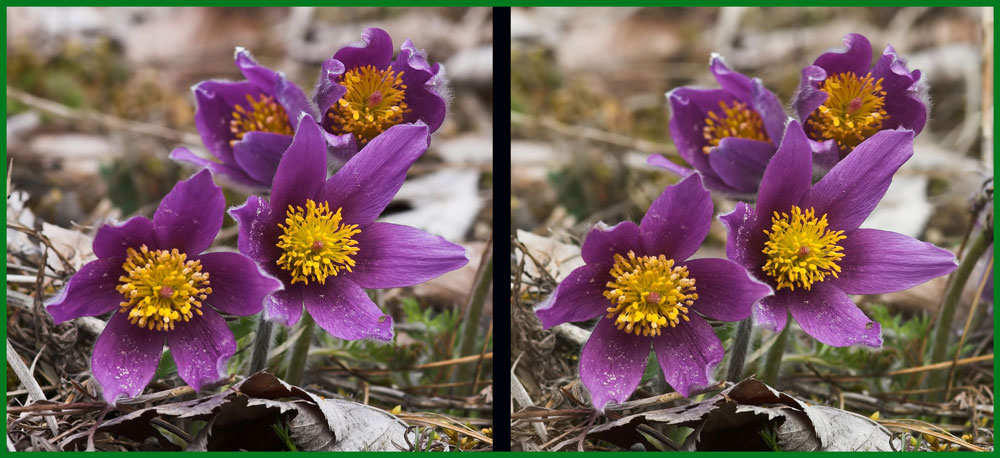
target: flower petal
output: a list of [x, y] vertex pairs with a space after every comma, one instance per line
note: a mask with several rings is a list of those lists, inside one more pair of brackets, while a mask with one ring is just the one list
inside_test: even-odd
[[682, 166], [684, 165], [677, 164], [658, 154], [653, 154], [647, 157], [647, 164], [656, 167], [667, 170], [676, 174], [682, 178], [687, 176], [694, 172], [692, 169]]
[[261, 89], [248, 81], [234, 82], [209, 80], [201, 82], [192, 88], [196, 101], [195, 124], [204, 144], [210, 153], [218, 157], [225, 165], [234, 163], [230, 141], [235, 138], [230, 129], [234, 108], [238, 104], [243, 105], [247, 104], [247, 95], [257, 98], [262, 94]]
[[786, 126], [789, 119], [782, 104], [774, 94], [764, 86], [762, 81], [758, 78], [753, 78], [751, 88], [750, 105], [761, 117], [766, 132], [773, 145], [779, 145], [783, 137]]
[[91, 370], [94, 376], [102, 387], [104, 399], [114, 405], [119, 397], [131, 398], [139, 395], [152, 379], [160, 360], [165, 337], [162, 332], [153, 331], [130, 324], [125, 313], [114, 313], [94, 345]]
[[127, 257], [127, 248], [133, 248], [137, 249], [143, 245], [151, 249], [158, 249], [153, 239], [153, 222], [143, 216], [136, 216], [122, 223], [116, 224], [106, 223], [99, 228], [93, 243], [93, 251], [97, 258], [123, 260]]
[[825, 69], [812, 65], [804, 68], [801, 72], [801, 78], [799, 86], [792, 100], [792, 105], [794, 113], [800, 122], [805, 122], [814, 111], [826, 101], [829, 95], [818, 88], [828, 75]]
[[732, 212], [718, 216], [727, 228], [726, 253], [728, 259], [733, 261], [747, 269], [750, 273], [760, 279], [760, 267], [764, 265], [764, 256], [762, 252], [767, 237], [758, 221], [758, 217], [751, 206], [743, 202], [738, 202]]
[[695, 174], [684, 179], [680, 182], [667, 188], [650, 206], [639, 226], [639, 239], [645, 255], [664, 255], [668, 258], [680, 261], [686, 259], [698, 249], [706, 237], [711, 224], [713, 209], [713, 205], [709, 192], [704, 188], [700, 175]]
[[240, 253], [259, 263], [264, 263], [274, 261], [280, 257], [280, 251], [276, 246], [280, 229], [277, 225], [281, 215], [273, 215], [269, 203], [265, 200], [257, 196], [249, 196], [245, 204], [230, 209], [229, 214], [237, 223], [239, 228], [237, 244]]
[[775, 153], [776, 147], [768, 142], [736, 137], [728, 137], [721, 140], [718, 146], [712, 149], [709, 155], [709, 161], [713, 169], [724, 183], [736, 190], [743, 193], [755, 193], [758, 188], [769, 160]]
[[738, 72], [731, 70], [725, 63], [721, 55], [713, 53], [710, 59], [710, 71], [723, 89], [737, 99], [745, 103], [750, 102], [750, 97], [752, 82], [750, 78]]
[[363, 288], [391, 288], [411, 286], [424, 282], [461, 267], [469, 262], [464, 248], [439, 237], [409, 226], [376, 222], [367, 226], [358, 234], [353, 237], [358, 243], [359, 252], [354, 257], [356, 264], [350, 273], [341, 273]]
[[602, 412], [608, 402], [620, 403], [626, 401], [637, 388], [645, 369], [650, 349], [650, 338], [618, 330], [612, 319], [601, 319], [597, 324], [589, 339], [584, 345], [580, 359], [580, 372], [581, 380], [591, 393], [593, 405]]
[[393, 53], [392, 40], [388, 33], [381, 29], [375, 28], [366, 28], [362, 35], [362, 42], [344, 47], [337, 51], [333, 57], [342, 62], [347, 69], [357, 68], [367, 65], [371, 65], [380, 70], [384, 69], [390, 65]]
[[278, 280], [261, 272], [255, 262], [242, 254], [230, 252], [214, 252], [201, 254], [197, 259], [202, 262], [203, 272], [208, 273], [212, 292], [204, 302], [227, 314], [242, 316], [247, 316], [259, 313], [268, 294], [281, 289], [282, 283]]
[[301, 317], [303, 306], [303, 286], [298, 284], [294, 285], [286, 284], [284, 289], [275, 292], [265, 298], [264, 307], [264, 315], [267, 320], [280, 322], [289, 327], [297, 323]]
[[743, 267], [729, 260], [709, 258], [687, 260], [684, 264], [688, 269], [689, 277], [694, 279], [698, 299], [694, 301], [692, 308], [701, 314], [715, 320], [730, 321], [740, 321], [750, 316], [753, 304], [759, 300], [771, 294], [771, 287], [751, 277]]
[[241, 186], [251, 189], [259, 189], [268, 187], [268, 184], [256, 180], [247, 175], [246, 172], [239, 168], [235, 162], [230, 164], [225, 164], [205, 159], [195, 154], [185, 147], [179, 147], [172, 151], [169, 156], [173, 160], [190, 164], [208, 170], [217, 177], [225, 177], [235, 184]]
[[588, 264], [575, 269], [556, 287], [555, 291], [534, 310], [545, 330], [562, 323], [584, 321], [606, 314], [611, 302], [603, 296], [606, 283], [611, 279], [607, 270], [599, 270]]
[[667, 93], [668, 102], [671, 113], [668, 125], [673, 140], [680, 156], [696, 169], [707, 176], [715, 176], [706, 156], [703, 151], [703, 147], [707, 145], [703, 131], [709, 111], [720, 111], [720, 102], [733, 103], [734, 98], [722, 89], [697, 89], [689, 87], [679, 87]]
[[921, 74], [919, 70], [910, 71], [907, 67], [906, 63], [896, 52], [892, 46], [888, 45], [874, 67], [873, 72], [873, 78], [883, 80], [882, 86], [886, 94], [884, 101], [884, 108], [890, 117], [883, 125], [883, 129], [892, 129], [898, 127], [904, 127], [915, 131], [919, 135], [926, 122], [928, 111], [928, 93], [929, 89], [925, 81], [921, 80]]
[[[346, 71], [344, 64], [339, 60], [331, 58], [324, 61], [321, 67], [321, 75], [318, 81], [315, 93], [313, 99], [318, 106], [320, 112], [323, 113], [322, 117], [326, 118], [325, 114], [332, 106], [346, 94], [347, 88], [337, 82]], [[327, 119], [321, 119], [324, 123]]]
[[760, 187], [756, 204], [756, 212], [759, 218], [769, 220], [773, 212], [789, 212], [792, 205], [797, 204], [802, 197], [810, 188], [812, 172], [812, 151], [808, 140], [799, 122], [794, 120], [789, 122], [782, 141], [777, 151], [766, 167]]
[[609, 227], [602, 222], [597, 223], [588, 233], [583, 242], [581, 253], [583, 260], [597, 270], [608, 271], [614, 263], [614, 255], [619, 254], [625, 256], [630, 251], [635, 251], [639, 257], [644, 254], [639, 245], [639, 226], [629, 220]]
[[831, 283], [848, 294], [879, 294], [904, 290], [923, 283], [933, 278], [948, 274], [957, 268], [957, 262], [953, 253], [905, 235], [893, 232], [873, 229], [858, 229], [848, 234], [847, 238], [838, 243], [844, 248], [844, 257], [839, 263], [841, 270], [837, 279], [830, 279]]
[[226, 362], [234, 355], [237, 348], [235, 339], [222, 316], [209, 308], [202, 308], [203, 314], [194, 316], [188, 321], [175, 323], [175, 329], [167, 333], [168, 346], [175, 361], [179, 376], [197, 392], [202, 386], [220, 379], [226, 375]]
[[436, 131], [443, 122], [446, 112], [447, 80], [443, 67], [439, 64], [430, 65], [424, 52], [417, 49], [408, 38], [401, 46], [400, 52], [392, 66], [395, 71], [403, 71], [402, 78], [406, 88], [404, 101], [411, 110], [405, 114], [404, 122], [414, 122], [420, 120], [427, 124], [431, 132]]
[[300, 121], [294, 139], [282, 157], [273, 181], [270, 205], [274, 212], [284, 214], [289, 205], [304, 206], [307, 199], [315, 199], [317, 191], [323, 185], [327, 171], [327, 147], [320, 128], [310, 116], [303, 116]]
[[118, 309], [124, 298], [115, 288], [118, 284], [118, 279], [124, 273], [122, 259], [97, 259], [82, 266], [80, 270], [72, 276], [60, 292], [46, 303], [46, 309], [52, 317], [56, 325], [79, 317], [101, 315]]
[[245, 48], [237, 47], [235, 54], [235, 63], [246, 79], [263, 92], [274, 96], [276, 100], [286, 112], [290, 125], [295, 126], [302, 114], [307, 114], [315, 118], [319, 116], [317, 110], [309, 102], [304, 92], [294, 83], [287, 80], [283, 74], [258, 63]]
[[819, 283], [813, 284], [811, 290], [797, 290], [787, 294], [789, 310], [796, 321], [804, 331], [824, 344], [839, 347], [861, 344], [877, 348], [882, 346], [882, 338], [880, 324], [868, 318], [844, 292], [832, 284]]
[[385, 341], [393, 341], [393, 321], [391, 317], [383, 313], [362, 288], [345, 278], [329, 278], [326, 284], [311, 284], [303, 288], [303, 299], [306, 309], [321, 328], [335, 337], [346, 340], [373, 339]]
[[766, 297], [754, 304], [752, 315], [754, 319], [754, 324], [768, 329], [774, 332], [780, 332], [786, 326], [789, 312], [787, 289], [779, 291], [775, 291], [774, 295]]
[[840, 73], [854, 72], [857, 76], [862, 76], [868, 73], [872, 63], [872, 48], [868, 39], [861, 34], [851, 33], [844, 36], [843, 43], [846, 49], [827, 52], [821, 55], [812, 64], [821, 67], [831, 76]]
[[401, 124], [392, 127], [372, 140], [357, 154], [353, 157], [332, 177], [328, 180], [319, 192], [320, 198], [329, 202], [331, 210], [341, 207], [344, 224], [356, 224], [363, 228], [377, 218], [390, 202], [402, 185], [409, 167], [426, 151], [429, 143], [429, 132], [426, 125]]
[[826, 214], [832, 230], [852, 231], [863, 223], [887, 191], [893, 175], [913, 154], [913, 131], [907, 130], [879, 131], [860, 144], [840, 162], [831, 169], [829, 173], [813, 186], [809, 196], [803, 201], [803, 205], [815, 208], [817, 215]]
[[724, 353], [721, 343], [710, 325], [703, 319], [696, 315], [689, 315], [689, 321], [682, 321], [675, 327], [663, 330], [661, 335], [652, 338], [654, 350], [667, 383], [683, 396], [687, 397], [695, 390], [709, 386], [713, 383], [712, 370], [723, 359]]
[[350, 133], [339, 135], [332, 134], [324, 130], [323, 133], [328, 145], [328, 149], [331, 155], [338, 161], [341, 166], [358, 153], [357, 143], [354, 135]]
[[155, 240], [160, 249], [171, 249], [176, 248], [182, 252], [192, 255], [199, 254], [211, 245], [222, 226], [225, 208], [225, 200], [221, 188], [213, 183], [210, 172], [204, 169], [187, 180], [178, 182], [170, 192], [163, 198], [152, 219]]
[[278, 165], [283, 154], [291, 144], [293, 137], [288, 135], [259, 131], [253, 131], [245, 134], [242, 139], [233, 145], [233, 154], [238, 165], [252, 178], [256, 181], [270, 184], [273, 180]]

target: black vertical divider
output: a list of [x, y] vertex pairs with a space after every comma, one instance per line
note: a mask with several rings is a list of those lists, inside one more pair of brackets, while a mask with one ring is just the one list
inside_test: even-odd
[[509, 289], [510, 279], [511, 225], [509, 208], [511, 179], [510, 148], [510, 108], [510, 7], [495, 7], [493, 11], [493, 96], [493, 179], [494, 263], [494, 330], [493, 387], [494, 391], [493, 414], [494, 424], [493, 428], [494, 450], [510, 451], [510, 336]]

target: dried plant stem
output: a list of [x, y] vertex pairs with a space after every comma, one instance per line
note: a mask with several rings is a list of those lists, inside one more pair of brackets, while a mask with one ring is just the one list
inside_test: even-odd
[[300, 323], [301, 334], [296, 341], [293, 347], [288, 368], [285, 375], [285, 381], [293, 385], [299, 385], [302, 381], [307, 358], [313, 335], [313, 331], [315, 327], [315, 322], [308, 313], [304, 313]]
[[[987, 231], [981, 231], [974, 239], [961, 261], [947, 290], [936, 321], [929, 363], [934, 363], [944, 361], [957, 303], [976, 263], [984, 254], [989, 244]], [[927, 387], [936, 387], [942, 385], [947, 374], [937, 373], [931, 373]], [[934, 397], [941, 398], [940, 394]]]
[[766, 357], [763, 375], [763, 379], [765, 383], [775, 387], [784, 353], [786, 342], [790, 333], [791, 321], [791, 317], [789, 317], [784, 328], [777, 337], [776, 340], [769, 350]]
[[[492, 276], [493, 272], [492, 263], [493, 258], [492, 243], [492, 237], [490, 237], [483, 255], [480, 264], [472, 290], [470, 294], [465, 313], [461, 343], [456, 357], [477, 354], [476, 339], [479, 329], [479, 324], [487, 294], [492, 284]], [[473, 378], [475, 369], [474, 365], [462, 365], [457, 372], [455, 382], [465, 381]], [[458, 391], [468, 394], [472, 391], [472, 387], [464, 387]]]
[[266, 368], [268, 352], [270, 348], [273, 324], [261, 315], [255, 337], [251, 362], [249, 374], [253, 374]]
[[730, 359], [726, 379], [730, 381], [737, 382], [741, 380], [742, 375], [753, 327], [752, 316], [739, 322], [733, 345], [730, 351]]
[[974, 316], [976, 316], [981, 297], [987, 282], [992, 276], [993, 255], [991, 254], [982, 278], [978, 286], [969, 312], [959, 341], [956, 347], [952, 365], [949, 370], [948, 375], [947, 389], [945, 391], [945, 399], [949, 399], [952, 391], [957, 366], [957, 362], [960, 358], [961, 352], [967, 336], [972, 326]]

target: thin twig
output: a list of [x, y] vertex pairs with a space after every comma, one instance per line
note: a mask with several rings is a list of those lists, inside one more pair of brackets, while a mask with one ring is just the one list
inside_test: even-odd
[[7, 86], [7, 96], [33, 108], [61, 117], [78, 121], [83, 120], [90, 121], [110, 129], [124, 130], [138, 134], [162, 138], [169, 141], [188, 144], [200, 144], [201, 140], [197, 134], [189, 132], [181, 132], [158, 125], [126, 120], [95, 111], [75, 109], [53, 101], [35, 96], [14, 88]]
[[994, 257], [991, 252], [990, 258], [986, 266], [983, 276], [978, 286], [972, 302], [972, 306], [969, 312], [960, 337], [951, 366], [949, 370], [947, 386], [945, 393], [945, 399], [949, 399], [954, 381], [957, 365], [955, 364], [958, 360], [976, 312], [987, 281], [992, 278], [991, 273]]
[[[8, 365], [14, 370], [14, 373], [28, 391], [29, 400], [36, 401], [45, 401], [46, 398], [41, 388], [35, 379], [33, 378], [32, 373], [24, 363], [11, 344], [9, 340], [5, 339], [6, 345], [6, 357]], [[46, 421], [53, 435], [58, 435], [58, 428], [54, 418], [48, 417]], [[7, 413], [12, 413], [12, 407], [8, 407]]]

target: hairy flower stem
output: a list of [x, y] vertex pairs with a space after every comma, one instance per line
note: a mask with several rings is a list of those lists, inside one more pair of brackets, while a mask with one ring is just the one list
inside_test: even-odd
[[752, 317], [749, 317], [739, 322], [733, 345], [730, 351], [730, 359], [726, 379], [735, 382], [741, 381], [746, 357], [753, 328]]
[[779, 334], [767, 353], [763, 375], [764, 382], [772, 387], [776, 384], [785, 348], [786, 342], [790, 333], [791, 322], [791, 318], [789, 317], [784, 328]]
[[[963, 257], [945, 294], [936, 322], [929, 363], [941, 362], [945, 360], [947, 347], [957, 303], [966, 284], [977, 262], [985, 252], [990, 243], [989, 234], [984, 230], [977, 235]], [[930, 373], [928, 387], [933, 388], [942, 387], [946, 373], [940, 371]], [[940, 399], [941, 393], [932, 396]]]
[[267, 356], [270, 348], [273, 324], [269, 321], [260, 316], [258, 326], [255, 337], [249, 374], [253, 374], [266, 368]]
[[293, 347], [288, 368], [285, 375], [285, 381], [290, 384], [295, 385], [299, 385], [302, 381], [307, 358], [312, 339], [315, 326], [315, 322], [308, 313], [304, 313], [302, 317], [300, 325], [301, 333]]
[[[479, 324], [482, 313], [482, 309], [492, 282], [493, 269], [492, 264], [493, 257], [491, 237], [481, 261], [467, 305], [463, 328], [463, 333], [459, 351], [456, 357], [472, 355], [480, 351], [476, 344], [476, 338], [479, 333]], [[465, 364], [459, 368], [455, 382], [466, 382], [473, 380], [476, 364]], [[465, 394], [470, 394], [474, 387], [470, 385], [459, 390]]]

